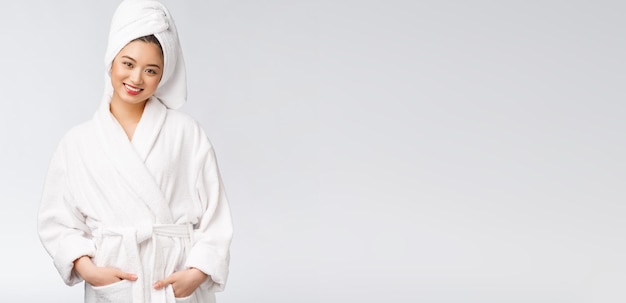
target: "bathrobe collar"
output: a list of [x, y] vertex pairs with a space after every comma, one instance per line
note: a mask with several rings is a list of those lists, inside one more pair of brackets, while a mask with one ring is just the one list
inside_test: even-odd
[[166, 116], [166, 108], [156, 99], [151, 99], [147, 104], [134, 136], [132, 143], [128, 138], [122, 127], [111, 113], [109, 107], [109, 99], [105, 98], [93, 118], [98, 139], [108, 159], [118, 172], [124, 183], [131, 191], [135, 193], [138, 200], [146, 204], [150, 209], [154, 216], [155, 223], [170, 224], [173, 220], [167, 201], [156, 181], [145, 164], [145, 160], [158, 136]]
[[153, 96], [146, 104], [142, 116], [131, 141], [142, 161], [144, 163], [155, 142], [160, 132], [166, 116], [167, 108]]

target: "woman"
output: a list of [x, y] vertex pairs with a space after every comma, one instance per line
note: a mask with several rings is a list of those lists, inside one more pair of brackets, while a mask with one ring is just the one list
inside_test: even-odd
[[85, 302], [215, 302], [214, 292], [223, 290], [228, 276], [229, 250], [232, 237], [232, 225], [229, 207], [219, 174], [214, 151], [204, 132], [195, 120], [175, 110], [186, 101], [186, 83], [184, 62], [174, 22], [168, 10], [160, 2], [143, 0], [126, 0], [121, 3], [113, 16], [106, 55], [105, 93], [100, 107], [92, 119], [70, 130], [61, 141], [52, 159], [45, 185], [39, 213], [39, 233], [41, 240], [65, 283], [73, 285], [85, 280]]

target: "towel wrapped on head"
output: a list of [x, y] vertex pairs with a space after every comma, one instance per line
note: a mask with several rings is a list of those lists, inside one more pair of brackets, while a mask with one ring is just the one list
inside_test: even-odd
[[164, 62], [163, 75], [154, 96], [169, 108], [175, 109], [181, 107], [186, 101], [187, 93], [185, 64], [174, 20], [166, 7], [158, 1], [148, 0], [123, 0], [115, 12], [111, 24], [107, 49], [105, 55], [105, 98], [110, 98], [113, 93], [113, 89], [109, 72], [113, 61], [121, 49], [134, 39], [153, 34], [159, 41], [163, 50]]

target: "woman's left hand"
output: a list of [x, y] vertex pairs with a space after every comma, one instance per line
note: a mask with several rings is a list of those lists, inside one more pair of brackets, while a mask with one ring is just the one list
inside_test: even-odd
[[195, 268], [190, 268], [185, 270], [179, 271], [172, 274], [168, 277], [162, 280], [156, 282], [152, 285], [156, 289], [162, 289], [171, 283], [174, 293], [175, 297], [180, 298], [186, 297], [191, 295], [208, 276], [201, 271]]

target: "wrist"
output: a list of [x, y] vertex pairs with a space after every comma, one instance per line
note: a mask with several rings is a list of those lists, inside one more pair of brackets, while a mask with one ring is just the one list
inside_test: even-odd
[[74, 269], [78, 274], [81, 278], [87, 281], [89, 278], [89, 273], [91, 268], [95, 267], [95, 266], [89, 256], [82, 256], [80, 257], [74, 261]]
[[207, 274], [200, 270], [194, 267], [190, 267], [189, 270], [194, 273], [193, 274], [196, 280], [200, 282], [201, 282], [205, 281], [208, 276]]

